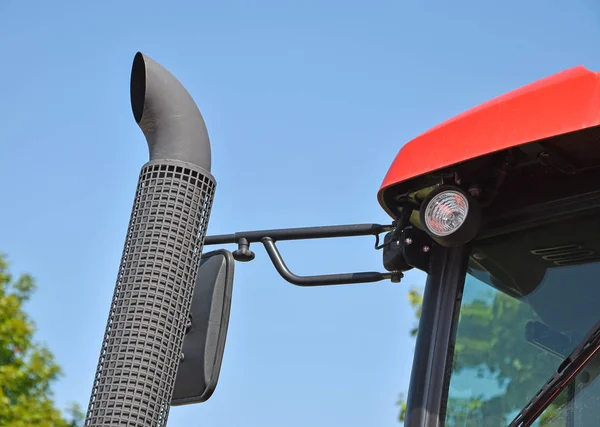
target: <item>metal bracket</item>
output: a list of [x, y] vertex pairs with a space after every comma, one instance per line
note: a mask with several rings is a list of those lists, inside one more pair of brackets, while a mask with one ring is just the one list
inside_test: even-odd
[[414, 267], [429, 274], [430, 254], [434, 243], [430, 237], [423, 231], [412, 226], [407, 226], [402, 229], [398, 229], [386, 234], [383, 246], [383, 262], [384, 268], [389, 271], [408, 271]]
[[404, 247], [404, 257], [406, 262], [411, 266], [428, 273], [429, 269], [430, 256], [432, 248], [434, 244], [433, 240], [424, 231], [412, 226], [408, 226], [403, 229], [401, 236]]
[[261, 242], [265, 248], [275, 268], [283, 279], [295, 285], [306, 287], [376, 282], [389, 279], [393, 282], [399, 282], [403, 276], [402, 271], [395, 271], [383, 273], [375, 272], [362, 272], [305, 276], [299, 276], [291, 272], [283, 260], [281, 255], [275, 244], [276, 241], [282, 241], [326, 238], [363, 236], [372, 235], [377, 237], [382, 233], [391, 231], [396, 225], [362, 224], [296, 228], [252, 231], [223, 235], [207, 236], [204, 245], [229, 244], [238, 244], [238, 250], [234, 252], [236, 260], [244, 262], [254, 259], [254, 254], [250, 249], [250, 242]]

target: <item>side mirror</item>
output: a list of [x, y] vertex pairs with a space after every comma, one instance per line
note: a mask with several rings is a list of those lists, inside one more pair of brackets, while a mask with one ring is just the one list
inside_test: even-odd
[[224, 350], [229, 319], [234, 273], [234, 259], [231, 252], [224, 250], [218, 250], [202, 255], [193, 297], [189, 323], [183, 345], [183, 355], [178, 370], [171, 405], [176, 406], [204, 402], [210, 398], [216, 387], [220, 371]]

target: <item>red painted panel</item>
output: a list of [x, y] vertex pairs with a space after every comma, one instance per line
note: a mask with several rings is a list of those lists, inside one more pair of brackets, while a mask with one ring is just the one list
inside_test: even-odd
[[530, 142], [595, 126], [600, 124], [600, 73], [592, 72], [580, 66], [556, 74], [508, 93], [485, 103], [451, 119], [433, 128], [404, 145], [396, 157], [383, 181], [379, 195], [387, 188], [404, 181], [480, 156]]

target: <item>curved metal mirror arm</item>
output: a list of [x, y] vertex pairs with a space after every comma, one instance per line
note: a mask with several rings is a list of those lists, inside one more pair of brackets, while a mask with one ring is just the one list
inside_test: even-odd
[[368, 272], [364, 272], [303, 276], [299, 276], [291, 272], [283, 260], [279, 251], [277, 248], [273, 239], [269, 237], [266, 237], [261, 240], [274, 266], [283, 279], [292, 284], [299, 286], [320, 286], [333, 285], [350, 284], [374, 282], [390, 279], [394, 281], [398, 281], [403, 277], [401, 272], [390, 273]]

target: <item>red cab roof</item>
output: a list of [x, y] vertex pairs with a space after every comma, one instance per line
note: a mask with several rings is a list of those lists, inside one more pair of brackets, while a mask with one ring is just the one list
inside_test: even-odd
[[405, 181], [481, 156], [526, 143], [599, 125], [600, 121], [600, 73], [595, 73], [581, 66], [572, 68], [523, 87], [496, 98], [455, 117], [433, 128], [404, 145], [394, 160], [382, 184], [378, 194], [379, 202], [389, 212], [388, 208], [384, 206], [382, 194], [388, 188]]

